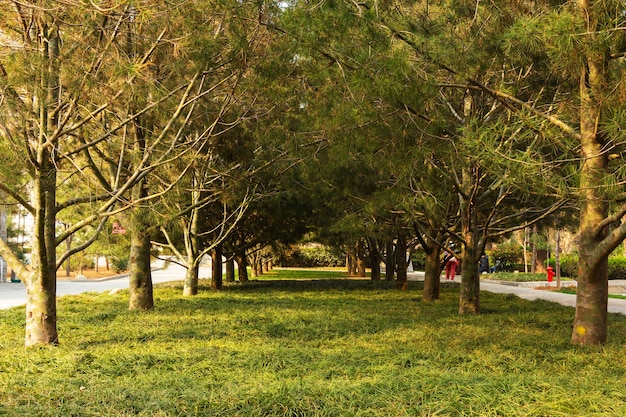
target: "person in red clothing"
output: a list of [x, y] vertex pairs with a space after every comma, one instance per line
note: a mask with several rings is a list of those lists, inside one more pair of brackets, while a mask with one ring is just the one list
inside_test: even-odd
[[450, 254], [450, 255], [446, 261], [446, 280], [454, 280], [456, 274], [456, 270], [458, 263], [458, 261], [454, 255]]

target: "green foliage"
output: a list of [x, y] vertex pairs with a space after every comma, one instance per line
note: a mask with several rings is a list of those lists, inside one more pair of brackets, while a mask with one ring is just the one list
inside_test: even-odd
[[338, 250], [326, 247], [302, 247], [294, 246], [282, 251], [277, 260], [277, 265], [285, 267], [339, 267], [345, 265], [345, 256]]
[[116, 273], [122, 272], [127, 270], [129, 261], [128, 257], [121, 256], [119, 257], [112, 257], [110, 262], [113, 269]]
[[413, 265], [414, 270], [418, 270], [423, 271], [425, 270], [425, 253], [422, 249], [418, 249], [411, 254], [411, 261]]
[[609, 263], [609, 280], [622, 279], [626, 279], [626, 257], [620, 256], [613, 257], [609, 257], [608, 261]]
[[[560, 268], [562, 277], [569, 277], [575, 279], [577, 278], [577, 274], [578, 266], [577, 267], [578, 259], [578, 255], [562, 254], [560, 257]], [[551, 265], [555, 265], [553, 256], [551, 257], [550, 262]]]
[[[626, 279], [626, 257], [622, 256], [610, 256], [608, 259], [608, 276], [609, 280]], [[561, 255], [560, 259], [561, 273], [562, 276], [569, 277], [575, 279], [577, 278], [578, 262], [578, 255]], [[554, 265], [554, 259], [552, 256], [550, 260], [551, 265]]]
[[501, 262], [501, 270], [504, 271], [512, 272], [521, 261], [523, 256], [523, 248], [519, 245], [512, 243], [505, 243], [499, 245], [492, 250], [489, 255], [490, 261], [490, 265], [493, 266], [498, 258]]
[[174, 283], [154, 289], [160, 307], [153, 312], [132, 312], [127, 310], [127, 294], [89, 294], [59, 298], [61, 346], [23, 349], [23, 307], [0, 311], [0, 415], [28, 417], [61, 416], [156, 417], [181, 416], [263, 417], [294, 416], [322, 417], [369, 416], [490, 416], [623, 415], [626, 411], [626, 399], [621, 390], [626, 359], [622, 353], [626, 338], [626, 317], [612, 314], [609, 341], [602, 349], [582, 349], [569, 345], [573, 309], [543, 301], [528, 301], [506, 295], [486, 293], [480, 295], [489, 312], [478, 316], [458, 316], [458, 286], [443, 285], [438, 303], [422, 303], [416, 295], [421, 286], [413, 281], [408, 291], [397, 291], [393, 283], [355, 280], [258, 281], [247, 285], [226, 285], [223, 292], [208, 291], [208, 282], [196, 298], [180, 298], [181, 285]]
[[503, 281], [518, 282], [525, 282], [546, 281], [547, 277], [545, 273], [521, 273], [505, 272], [496, 273], [481, 275], [481, 278], [497, 280]]

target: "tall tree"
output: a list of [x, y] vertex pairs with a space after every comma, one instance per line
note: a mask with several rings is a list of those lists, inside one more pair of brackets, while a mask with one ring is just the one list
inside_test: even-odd
[[[26, 345], [58, 343], [56, 300], [56, 269], [70, 256], [91, 244], [109, 216], [127, 208], [128, 192], [162, 162], [185, 150], [172, 145], [180, 141], [174, 131], [185, 124], [186, 112], [203, 93], [191, 94], [198, 91], [198, 72], [177, 76], [173, 69], [156, 80], [149, 68], [156, 53], [177, 44], [164, 37], [167, 30], [154, 30], [145, 36], [142, 53], [127, 54], [128, 21], [148, 17], [132, 11], [135, 2], [120, 2], [111, 7], [101, 8], [91, 2], [16, 2], [0, 3], [0, 32], [8, 45], [0, 61], [0, 84], [3, 104], [0, 125], [3, 164], [1, 188], [8, 197], [26, 209], [34, 218], [32, 264], [26, 266], [4, 242], [0, 242], [0, 252], [27, 286]], [[131, 170], [127, 169], [133, 143], [129, 138], [129, 131], [136, 127], [135, 121], [160, 110], [161, 129], [144, 148], [154, 158], [136, 158]], [[84, 217], [67, 229], [56, 230], [56, 220], [61, 211], [80, 205]], [[56, 249], [79, 230], [92, 227], [92, 236], [57, 257]], [[145, 95], [143, 102], [131, 99], [136, 94], [130, 86], [153, 85], [156, 81], [162, 87], [157, 94]], [[145, 196], [137, 194], [132, 204], [146, 204]], [[157, 3], [146, 4], [146, 10], [159, 11]], [[134, 103], [129, 112], [128, 103]]]

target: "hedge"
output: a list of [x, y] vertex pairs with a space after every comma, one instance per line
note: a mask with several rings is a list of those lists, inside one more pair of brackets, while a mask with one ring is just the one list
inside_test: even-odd
[[304, 247], [297, 247], [282, 251], [276, 260], [277, 265], [284, 267], [338, 267], [345, 266], [345, 256], [338, 251], [325, 247], [316, 247], [312, 248]]
[[[620, 256], [610, 256], [608, 262], [609, 275], [608, 280], [626, 279], [626, 257]], [[561, 275], [567, 277], [575, 279], [577, 278], [578, 262], [578, 255], [561, 255], [560, 259]], [[555, 264], [554, 257], [551, 257], [550, 262], [551, 266]]]

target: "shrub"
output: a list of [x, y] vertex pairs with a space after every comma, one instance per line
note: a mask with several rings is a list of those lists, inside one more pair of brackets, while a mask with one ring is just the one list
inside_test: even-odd
[[414, 270], [418, 270], [422, 271], [425, 270], [425, 253], [422, 248], [414, 251], [411, 255], [411, 261], [413, 265]]
[[117, 273], [119, 273], [127, 270], [128, 268], [128, 257], [113, 257], [111, 260], [111, 265], [113, 270]]
[[[622, 256], [610, 256], [608, 262], [608, 280], [626, 279], [626, 257]], [[561, 275], [565, 277], [569, 277], [575, 279], [577, 278], [578, 262], [578, 255], [561, 255], [560, 259]], [[554, 265], [556, 260], [552, 256], [549, 261], [550, 265]]]
[[[577, 276], [577, 270], [578, 256], [576, 255], [570, 254], [568, 255], [561, 255], [560, 260], [561, 276], [575, 279]], [[551, 257], [550, 262], [551, 265], [555, 265], [554, 257]]]
[[609, 257], [609, 279], [611, 280], [622, 279], [626, 279], [626, 257], [622, 256], [617, 256], [613, 257]]
[[498, 258], [501, 262], [500, 270], [511, 272], [515, 270], [517, 265], [521, 263], [523, 252], [522, 247], [518, 245], [507, 243], [496, 246], [491, 252], [489, 256], [490, 260], [490, 265], [493, 266]]
[[284, 267], [339, 267], [345, 265], [345, 258], [340, 252], [327, 247], [292, 247], [282, 252], [278, 257], [277, 264]]

